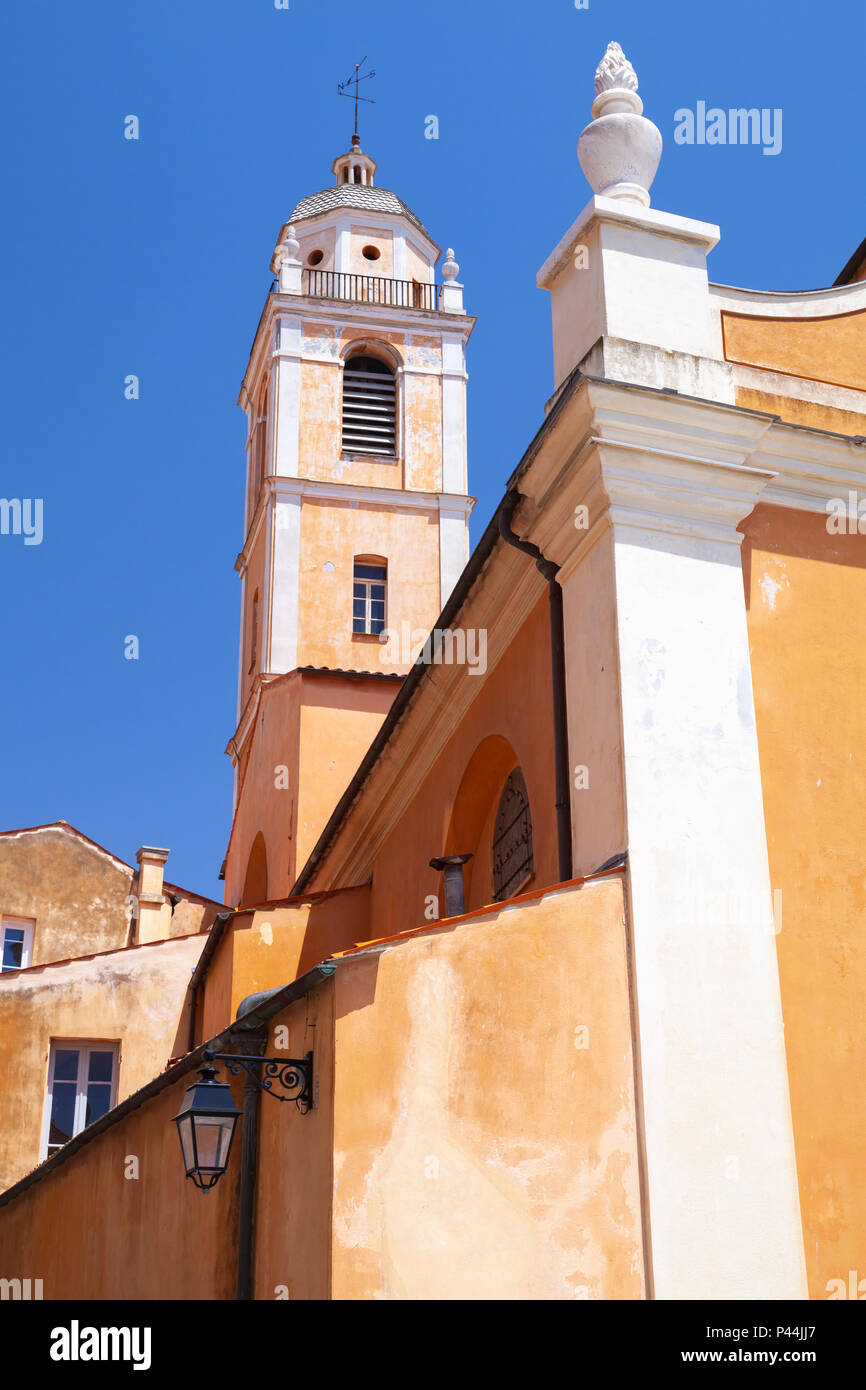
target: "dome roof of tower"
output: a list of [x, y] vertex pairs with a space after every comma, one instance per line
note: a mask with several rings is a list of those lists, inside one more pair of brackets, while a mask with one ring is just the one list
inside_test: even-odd
[[288, 222], [293, 223], [343, 207], [347, 207], [365, 211], [390, 213], [404, 216], [422, 232], [435, 247], [435, 242], [421, 221], [403, 201], [393, 192], [384, 188], [360, 184], [342, 183], [313, 194], [301, 200], [290, 215]]

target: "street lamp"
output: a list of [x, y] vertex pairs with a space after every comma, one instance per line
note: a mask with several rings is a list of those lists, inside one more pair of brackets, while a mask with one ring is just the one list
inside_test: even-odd
[[235, 1105], [229, 1085], [215, 1080], [216, 1070], [209, 1065], [199, 1071], [199, 1080], [187, 1088], [178, 1114], [173, 1118], [177, 1126], [187, 1176], [203, 1191], [209, 1191], [225, 1171], [238, 1118], [242, 1113]]
[[[200, 1079], [187, 1089], [179, 1111], [175, 1117], [187, 1176], [203, 1191], [209, 1191], [226, 1170], [237, 1121], [243, 1112], [236, 1107], [228, 1084], [215, 1080], [217, 1073], [211, 1062], [215, 1060], [224, 1062], [229, 1072], [236, 1076], [245, 1071], [248, 1085], [280, 1101], [293, 1100], [301, 1113], [309, 1113], [313, 1104], [313, 1056], [311, 1052], [301, 1059], [271, 1058], [256, 1055], [216, 1054], [206, 1049], [202, 1054], [206, 1065], [198, 1072]], [[287, 1094], [279, 1094], [273, 1088], [275, 1083]]]

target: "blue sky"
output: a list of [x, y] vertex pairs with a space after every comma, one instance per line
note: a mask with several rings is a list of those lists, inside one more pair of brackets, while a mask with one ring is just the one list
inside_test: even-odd
[[[853, 75], [866, 24], [849, 0], [736, 0], [716, 5], [558, 0], [408, 4], [403, 0], [294, 0], [282, 11], [271, 0], [5, 1], [0, 27], [4, 55], [2, 293], [9, 348], [2, 375], [7, 433], [0, 496], [44, 499], [44, 541], [0, 535], [0, 588], [3, 598], [0, 829], [66, 819], [128, 861], [142, 842], [171, 847], [167, 878], [213, 897], [230, 827], [232, 774], [224, 750], [235, 716], [239, 587], [233, 564], [242, 543], [243, 414], [234, 404], [270, 275], [267, 266], [280, 225], [298, 198], [331, 184], [330, 163], [350, 142], [352, 110], [334, 89], [365, 53], [377, 72], [361, 124], [363, 146], [379, 160], [378, 184], [397, 190], [460, 263], [468, 310], [479, 316], [469, 356], [470, 485], [478, 500], [472, 534], [477, 541], [515, 464], [541, 421], [553, 381], [548, 298], [535, 287], [535, 272], [591, 195], [576, 160], [575, 140], [589, 118], [594, 70], [609, 39], [618, 39], [637, 68], [645, 110], [666, 141], [652, 205], [721, 225], [722, 241], [709, 258], [711, 279], [763, 289], [805, 289], [830, 284], [865, 234], [862, 85]], [[674, 111], [707, 106], [782, 108], [784, 141], [777, 157], [751, 147], [675, 145]], [[124, 400], [124, 377], [140, 376], [140, 400]], [[140, 117], [140, 140], [122, 138], [129, 113]], [[140, 660], [123, 659], [127, 634], [140, 638]], [[423, 138], [429, 114], [439, 117], [439, 140]]]

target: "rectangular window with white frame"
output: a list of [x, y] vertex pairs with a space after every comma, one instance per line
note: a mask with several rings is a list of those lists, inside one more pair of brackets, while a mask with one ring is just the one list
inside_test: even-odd
[[118, 1063], [118, 1043], [58, 1041], [51, 1042], [41, 1155], [42, 1159], [48, 1158], [72, 1138], [104, 1115], [116, 1102]]
[[353, 634], [359, 636], [380, 635], [386, 627], [387, 579], [387, 562], [377, 557], [357, 557], [354, 564], [353, 585]]
[[27, 968], [31, 965], [34, 925], [34, 920], [4, 916], [0, 920], [0, 971], [4, 972]]

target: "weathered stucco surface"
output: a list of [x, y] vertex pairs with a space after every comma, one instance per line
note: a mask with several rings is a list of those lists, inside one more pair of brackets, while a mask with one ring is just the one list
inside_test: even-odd
[[722, 318], [726, 359], [736, 362], [859, 390], [866, 390], [866, 310], [820, 318], [752, 316], [723, 312]]
[[[0, 1277], [43, 1278], [45, 1299], [148, 1300], [233, 1299], [236, 1287], [237, 1181], [224, 1180], [207, 1196], [197, 1191], [185, 1177], [175, 1125], [171, 1121], [194, 1074], [175, 1084], [100, 1136], [0, 1210]], [[241, 1103], [241, 1084], [229, 1078], [237, 1106]], [[130, 1159], [137, 1160], [138, 1177], [127, 1176], [133, 1169]]]
[[[381, 725], [399, 687], [398, 683], [354, 679], [334, 673], [313, 675], [293, 672], [264, 684], [255, 728], [246, 742], [240, 795], [227, 855], [226, 872], [226, 903], [232, 906], [244, 905], [244, 888], [250, 855], [257, 834], [263, 834], [267, 855], [267, 892], [261, 896], [270, 900], [285, 898], [336, 804]], [[248, 781], [256, 795], [243, 794]]]
[[[268, 1055], [315, 1053], [316, 1106], [309, 1116], [267, 1101], [261, 1106], [255, 1297], [370, 1299], [525, 1299], [642, 1298], [643, 1255], [622, 881], [616, 876], [492, 909], [440, 928], [342, 957], [335, 975], [271, 1020]], [[240, 1135], [236, 1138], [229, 1171], [206, 1199], [185, 1180], [172, 1117], [190, 1076], [129, 1113], [0, 1209], [0, 1273], [44, 1278], [46, 1298], [233, 1298]], [[130, 1155], [139, 1159], [139, 1179], [123, 1176]]]
[[227, 927], [207, 971], [202, 990], [197, 1038], [201, 1041], [215, 1034], [234, 1020], [240, 1003], [250, 994], [286, 985], [335, 953], [346, 950], [371, 937], [369, 885], [355, 888], [235, 914]]
[[3, 1123], [0, 1127], [0, 1191], [5, 1190], [40, 1162], [50, 1043], [56, 1040], [88, 1040], [119, 1043], [118, 1102], [163, 1070], [170, 1057], [186, 1052], [188, 1036], [187, 988], [192, 971], [208, 936], [202, 934], [115, 951], [89, 959], [47, 965], [0, 975], [0, 1057], [4, 1058]]
[[[332, 1298], [339, 1299], [513, 1299], [642, 1298], [642, 1244], [622, 883], [616, 878], [487, 911], [447, 927], [343, 959], [334, 977]], [[273, 1220], [259, 1249], [257, 1295], [266, 1298], [275, 1282], [303, 1281], [317, 1242], [300, 1234], [297, 1216], [290, 1227]], [[295, 1159], [283, 1149], [284, 1161], [269, 1161], [263, 1173], [259, 1213], [291, 1210], [290, 1177]], [[300, 1128], [263, 1112], [263, 1149], [305, 1139]], [[289, 1013], [308, 1032], [291, 1037], [295, 1046], [321, 1036], [322, 1018], [297, 1004]]]
[[782, 896], [777, 909], [777, 946], [805, 1250], [811, 1298], [826, 1298], [831, 1279], [847, 1280], [849, 1269], [866, 1276], [866, 1133], [866, 1087], [862, 1062], [866, 1046], [866, 943], [863, 926], [866, 903], [862, 828], [866, 811], [866, 755], [864, 751], [862, 691], [866, 688], [866, 535], [828, 534], [825, 516], [761, 504], [744, 525], [743, 553], [759, 747], [773, 889]]
[[0, 836], [0, 913], [34, 919], [33, 964], [116, 948], [128, 943], [131, 917], [129, 899], [135, 872], [120, 861], [61, 826], [51, 826]]
[[[53, 825], [0, 834], [0, 915], [35, 920], [32, 965], [121, 948], [132, 940], [132, 896], [136, 891], [138, 872], [63, 822]], [[160, 933], [166, 938], [194, 934], [211, 925], [220, 905], [187, 892], [166, 881]], [[173, 909], [167, 892], [180, 896]]]

